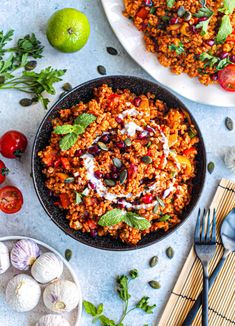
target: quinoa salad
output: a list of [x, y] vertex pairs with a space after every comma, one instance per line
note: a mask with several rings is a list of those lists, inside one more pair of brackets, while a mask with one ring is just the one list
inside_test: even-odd
[[176, 74], [186, 73], [191, 77], [197, 77], [202, 84], [207, 85], [214, 83], [218, 83], [227, 91], [235, 91], [234, 81], [235, 75], [235, 0], [195, 0], [191, 1], [181, 0], [124, 0], [125, 9], [124, 14], [127, 18], [131, 19], [138, 30], [144, 34], [144, 39], [147, 50], [156, 54], [160, 64], [171, 69], [172, 72]]
[[137, 96], [127, 89], [123, 90], [114, 90], [106, 84], [94, 90], [94, 97], [87, 103], [81, 102], [73, 107], [60, 110], [58, 117], [52, 120], [53, 129], [48, 146], [38, 153], [44, 167], [43, 172], [46, 178], [46, 185], [55, 204], [64, 210], [70, 227], [81, 232], [88, 232], [93, 237], [110, 235], [130, 245], [135, 245], [148, 233], [160, 230], [168, 231], [172, 227], [181, 222], [181, 214], [190, 201], [196, 169], [197, 146], [199, 139], [195, 127], [191, 122], [187, 114], [179, 108], [169, 107], [153, 94], [148, 93]]

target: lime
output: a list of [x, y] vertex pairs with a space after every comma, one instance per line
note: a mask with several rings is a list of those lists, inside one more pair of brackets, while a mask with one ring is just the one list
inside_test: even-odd
[[65, 8], [55, 12], [50, 18], [48, 22], [47, 31], [47, 36], [48, 40], [52, 46], [59, 50], [63, 52], [75, 52], [81, 49], [86, 43], [89, 37], [90, 31], [90, 27], [89, 22], [85, 14], [73, 8]]

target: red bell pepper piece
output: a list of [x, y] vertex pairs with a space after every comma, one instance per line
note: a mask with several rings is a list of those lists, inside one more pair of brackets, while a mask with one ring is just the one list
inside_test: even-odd
[[66, 168], [66, 170], [70, 169], [70, 163], [68, 159], [64, 157], [61, 157], [61, 162], [65, 170]]

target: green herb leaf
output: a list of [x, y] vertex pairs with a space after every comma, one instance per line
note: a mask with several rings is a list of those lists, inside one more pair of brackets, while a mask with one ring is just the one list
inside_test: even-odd
[[124, 275], [123, 275], [119, 277], [118, 276], [117, 281], [118, 286], [117, 291], [119, 296], [123, 301], [127, 301], [131, 296], [128, 291], [128, 277]]
[[164, 222], [168, 221], [171, 217], [170, 215], [166, 214], [162, 216], [159, 220], [159, 221]]
[[156, 198], [161, 207], [163, 207], [164, 209], [165, 205], [164, 202], [158, 197]]
[[206, 17], [210, 18], [214, 13], [212, 10], [206, 7], [202, 8], [200, 8], [200, 10], [196, 13], [193, 15], [198, 18]]
[[206, 0], [199, 0], [200, 4], [204, 7], [206, 4]]
[[136, 307], [141, 309], [147, 313], [147, 314], [151, 314], [153, 313], [153, 309], [157, 306], [155, 304], [151, 306], [148, 304], [149, 298], [150, 297], [144, 296], [136, 305]]
[[218, 57], [213, 56], [206, 52], [204, 52], [200, 55], [199, 59], [202, 61], [205, 61], [204, 67], [206, 68], [207, 66], [216, 68], [216, 71], [218, 71], [224, 68], [229, 64], [231, 63], [228, 57], [224, 59], [221, 59]]
[[125, 214], [126, 213], [122, 210], [118, 209], [114, 209], [109, 211], [102, 216], [101, 217], [98, 223], [99, 225], [104, 226], [110, 226], [115, 225], [119, 223], [124, 220]]
[[116, 326], [116, 323], [112, 320], [103, 315], [102, 314], [99, 318], [99, 319], [102, 323], [103, 326]]
[[102, 303], [98, 305], [97, 310], [97, 314], [99, 314], [103, 313], [103, 304]]
[[63, 137], [60, 141], [59, 146], [60, 144], [60, 149], [64, 151], [69, 149], [76, 143], [77, 139], [78, 138], [76, 133], [72, 132], [73, 133], [70, 133]]
[[54, 129], [54, 133], [57, 134], [67, 134], [73, 132], [74, 128], [73, 125], [65, 124], [61, 126], [58, 126]]
[[173, 44], [169, 45], [169, 49], [172, 51], [174, 51], [179, 55], [183, 53], [184, 53], [184, 47], [182, 43], [183, 42], [179, 42], [179, 44], [177, 45]]
[[224, 0], [223, 3], [223, 8], [222, 8], [218, 10], [228, 15], [233, 13], [233, 12], [235, 8], [235, 0]]
[[74, 124], [78, 124], [85, 128], [89, 126], [90, 124], [96, 120], [96, 116], [95, 116], [92, 114], [82, 113], [84, 114], [82, 114], [75, 119]]
[[130, 270], [129, 273], [130, 277], [133, 279], [137, 278], [138, 276], [138, 270], [136, 269], [132, 269], [134, 270]]
[[127, 212], [124, 216], [124, 222], [130, 226], [137, 229], [142, 230], [148, 229], [151, 225], [149, 221], [143, 217], [142, 217], [135, 213], [131, 212]]
[[224, 43], [227, 37], [232, 33], [233, 29], [230, 21], [230, 17], [226, 15], [224, 16], [223, 16], [219, 30], [217, 35], [215, 39], [216, 43], [219, 44]]
[[172, 8], [174, 6], [175, 2], [175, 0], [167, 0], [167, 6], [168, 8]]
[[76, 191], [75, 190], [75, 195], [76, 195], [75, 199], [75, 203], [78, 205], [78, 204], [82, 203], [82, 195]]
[[96, 316], [97, 314], [97, 309], [91, 302], [87, 301], [84, 300], [83, 303], [84, 308], [87, 314], [89, 314], [93, 316]]
[[3, 31], [0, 31], [0, 60], [5, 52], [5, 49], [4, 48], [7, 43], [12, 40], [12, 38], [14, 34], [14, 30], [9, 30], [5, 35]]
[[201, 34], [202, 36], [206, 34], [207, 33], [210, 20], [209, 17], [206, 21], [202, 21], [198, 23], [195, 27], [198, 29], [201, 28]]

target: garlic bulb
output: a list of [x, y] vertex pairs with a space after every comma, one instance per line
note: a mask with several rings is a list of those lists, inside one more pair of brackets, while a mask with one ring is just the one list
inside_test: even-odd
[[235, 173], [235, 147], [231, 147], [227, 152], [224, 158], [224, 161], [227, 168], [231, 169], [232, 172]]
[[0, 274], [3, 274], [10, 266], [9, 252], [7, 247], [4, 243], [0, 242]]
[[42, 254], [34, 263], [31, 270], [32, 275], [37, 282], [42, 283], [46, 283], [50, 282], [56, 278], [59, 278], [63, 272], [63, 263], [55, 254], [51, 252], [47, 252], [47, 253]]
[[70, 326], [69, 322], [61, 316], [59, 315], [47, 314], [49, 315], [42, 316], [36, 324], [35, 326]]
[[24, 312], [29, 311], [36, 307], [39, 301], [41, 294], [41, 290], [39, 285], [31, 276], [24, 274], [19, 274], [10, 280], [7, 286], [6, 291], [6, 300], [8, 304], [12, 307], [12, 309], [18, 312]]
[[14, 267], [20, 270], [28, 270], [29, 268], [34, 262], [40, 254], [40, 250], [39, 247], [34, 241], [26, 239], [22, 239], [15, 244], [11, 252], [11, 262]]
[[69, 312], [75, 308], [78, 304], [80, 298], [79, 297], [79, 292], [77, 287], [76, 284], [70, 281], [66, 280], [57, 280], [46, 287], [43, 294], [43, 300], [46, 307], [50, 310], [57, 313]]

